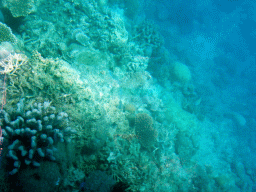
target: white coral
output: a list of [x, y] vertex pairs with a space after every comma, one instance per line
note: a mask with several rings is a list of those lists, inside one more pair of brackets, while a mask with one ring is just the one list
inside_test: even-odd
[[27, 64], [27, 57], [25, 55], [21, 54], [13, 53], [15, 54], [11, 54], [0, 62], [0, 73], [3, 74], [7, 74], [14, 73], [20, 66], [25, 64], [26, 62]]

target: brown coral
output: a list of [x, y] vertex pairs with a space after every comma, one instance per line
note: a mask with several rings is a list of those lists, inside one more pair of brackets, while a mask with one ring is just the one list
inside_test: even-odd
[[156, 140], [157, 134], [157, 133], [153, 126], [153, 121], [152, 117], [145, 113], [141, 113], [136, 115], [135, 124], [135, 131], [137, 138], [138, 138], [141, 145], [146, 148], [149, 148], [153, 146]]

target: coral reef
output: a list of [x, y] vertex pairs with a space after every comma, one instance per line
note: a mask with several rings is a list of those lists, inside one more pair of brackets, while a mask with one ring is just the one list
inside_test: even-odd
[[67, 113], [63, 112], [57, 113], [54, 106], [50, 106], [50, 102], [46, 101], [43, 103], [35, 103], [31, 106], [29, 110], [25, 110], [24, 100], [22, 99], [17, 105], [17, 109], [10, 112], [9, 113], [3, 110], [1, 112], [1, 125], [5, 144], [8, 150], [6, 158], [8, 158], [9, 164], [10, 175], [14, 175], [18, 172], [20, 168], [31, 164], [35, 167], [40, 167], [40, 160], [47, 159], [53, 161], [55, 160], [54, 154], [56, 150], [55, 145], [59, 142], [69, 142], [71, 134], [76, 132], [68, 126], [68, 117]]
[[5, 50], [5, 52], [3, 56], [4, 57], [0, 62], [0, 68], [1, 66], [0, 73], [3, 74], [11, 74], [16, 72], [22, 65], [26, 64], [27, 60], [27, 59], [26, 55], [20, 54], [15, 53], [11, 54], [10, 53], [8, 50]]
[[[20, 96], [27, 98], [36, 98], [38, 102], [42, 102], [45, 100], [51, 100], [56, 108], [60, 109], [59, 110], [67, 112], [74, 120], [82, 118], [87, 113], [86, 102], [90, 97], [90, 90], [86, 87], [88, 83], [82, 81], [78, 72], [73, 69], [68, 63], [62, 60], [58, 59], [45, 59], [37, 52], [32, 55], [29, 60], [26, 60], [26, 64], [19, 66], [19, 70], [14, 71], [16, 72], [8, 75], [8, 88], [7, 97], [13, 98], [8, 102], [18, 102]], [[64, 102], [67, 105], [63, 105]]]
[[160, 34], [157, 29], [157, 27], [153, 22], [149, 21], [145, 21], [140, 24], [134, 27], [134, 31], [133, 40], [138, 42], [141, 46], [145, 48], [148, 46], [152, 46], [152, 48], [158, 48], [162, 46], [164, 42], [163, 38]]
[[[60, 52], [67, 60], [75, 60], [74, 55], [73, 45], [81, 45], [80, 49], [89, 48], [93, 50], [102, 50], [113, 53], [115, 50], [119, 50], [124, 46], [125, 46], [128, 40], [128, 33], [126, 30], [122, 15], [108, 9], [101, 10], [101, 9], [94, 0], [92, 1], [80, 1], [60, 2], [56, 1], [46, 2], [42, 1], [40, 5], [46, 9], [38, 9], [34, 15], [28, 15], [24, 24], [20, 26], [19, 31], [23, 34], [22, 37], [25, 45], [25, 49], [30, 51], [37, 50], [45, 57], [57, 57]], [[56, 7], [54, 11], [52, 11], [52, 7]], [[51, 12], [51, 14], [44, 14]], [[32, 30], [36, 28], [39, 30]], [[60, 13], [62, 17], [59, 17]], [[70, 42], [74, 42], [71, 45]]]
[[139, 140], [139, 141], [143, 147], [148, 148], [152, 147], [156, 141], [157, 133], [153, 126], [153, 119], [148, 114], [144, 113], [141, 113], [136, 115], [135, 124], [135, 132]]
[[36, 4], [37, 0], [25, 0], [21, 1], [17, 0], [3, 0], [2, 2], [4, 7], [8, 8], [11, 12], [13, 16], [13, 17], [17, 17], [26, 16], [31, 13], [36, 11]]
[[[66, 192], [110, 190], [110, 186], [117, 182], [114, 189], [125, 188], [124, 183], [133, 191], [240, 191], [250, 191], [251, 181], [255, 181], [255, 170], [239, 160], [235, 161], [232, 148], [222, 152], [224, 146], [217, 140], [225, 141], [225, 131], [216, 132], [217, 128], [211, 126], [207, 117], [198, 122], [198, 117], [203, 114], [198, 108], [205, 103], [192, 84], [191, 77], [195, 67], [187, 62], [187, 58], [171, 45], [173, 52], [163, 47], [163, 40], [154, 23], [147, 21], [132, 21], [128, 18], [135, 18], [143, 2], [136, 0], [55, 0], [48, 1], [38, 0], [24, 0], [19, 8], [24, 8], [21, 12], [11, 7], [17, 6], [22, 1], [4, 0], [4, 5], [16, 18], [11, 17], [10, 21], [18, 21], [15, 31], [20, 45], [25, 45], [16, 51], [10, 45], [15, 37], [6, 25], [1, 24], [3, 41], [0, 46], [0, 85], [5, 79], [6, 95], [4, 109], [1, 113], [3, 132], [5, 136], [1, 164], [0, 175], [0, 191], [8, 192], [14, 190], [12, 186], [20, 186], [23, 192], [38, 191], [61, 191]], [[77, 132], [68, 145], [64, 141], [67, 127], [73, 127]], [[208, 129], [212, 131], [208, 136], [202, 137]], [[45, 112], [44, 106], [49, 104], [48, 100], [52, 102]], [[26, 104], [22, 105], [20, 98], [25, 98]], [[31, 14], [39, 3], [41, 7]], [[16, 111], [23, 107], [23, 112]], [[72, 151], [66, 148], [74, 147]], [[59, 122], [58, 117], [64, 120]], [[50, 124], [46, 123], [48, 117]], [[14, 106], [18, 103], [18, 109]], [[52, 125], [52, 131], [48, 130]]]
[[16, 43], [17, 41], [17, 40], [14, 34], [13, 34], [11, 29], [5, 24], [0, 22], [0, 43], [3, 42], [8, 41], [6, 42]]

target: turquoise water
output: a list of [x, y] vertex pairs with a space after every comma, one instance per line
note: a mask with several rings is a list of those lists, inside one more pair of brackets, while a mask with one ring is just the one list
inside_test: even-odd
[[138, 191], [157, 192], [209, 192], [252, 192], [256, 191], [256, 158], [255, 75], [255, 56], [256, 4], [252, 1], [228, 1], [210, 0], [206, 1], [130, 0], [28, 0], [24, 1], [5, 0], [1, 2], [0, 23], [0, 88], [2, 102], [0, 115], [3, 138], [0, 161], [0, 192], [14, 192], [18, 191], [71, 192], [85, 191], [90, 192]]

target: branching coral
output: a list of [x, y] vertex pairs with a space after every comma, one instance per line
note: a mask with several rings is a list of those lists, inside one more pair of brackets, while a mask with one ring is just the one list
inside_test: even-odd
[[27, 62], [27, 57], [25, 55], [14, 53], [16, 54], [11, 54], [6, 58], [1, 61], [0, 62], [0, 73], [3, 74], [15, 73], [15, 71], [19, 69], [19, 67]]

